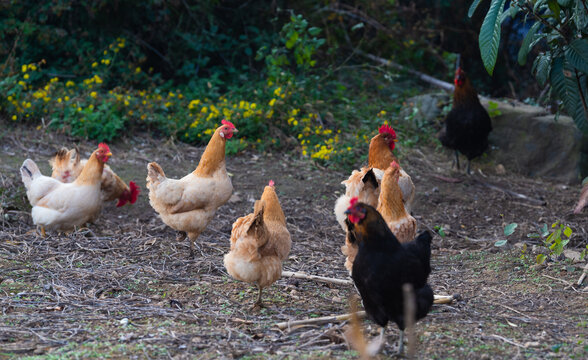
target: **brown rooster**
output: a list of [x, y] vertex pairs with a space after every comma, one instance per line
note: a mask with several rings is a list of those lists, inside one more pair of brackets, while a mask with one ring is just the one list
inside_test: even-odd
[[468, 158], [467, 173], [471, 174], [470, 165], [471, 159], [479, 156], [488, 148], [488, 136], [492, 129], [491, 120], [486, 110], [480, 103], [477, 93], [471, 84], [469, 79], [461, 68], [462, 67], [458, 67], [455, 74], [454, 82], [455, 84], [453, 102], [453, 106], [445, 120], [445, 124], [439, 135], [439, 139], [443, 145], [455, 151], [455, 163], [459, 171], [459, 153], [464, 154]]

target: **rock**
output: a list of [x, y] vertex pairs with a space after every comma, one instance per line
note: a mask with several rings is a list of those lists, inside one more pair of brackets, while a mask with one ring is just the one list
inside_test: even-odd
[[569, 249], [565, 249], [564, 251], [563, 249], [563, 255], [567, 258], [571, 259], [574, 263], [582, 262], [581, 253], [577, 251]]
[[549, 114], [542, 108], [515, 102], [507, 103], [481, 98], [482, 103], [487, 109], [490, 100], [497, 104], [491, 112], [497, 114], [492, 118], [493, 130], [488, 138], [491, 146], [490, 159], [497, 163], [504, 164], [506, 168], [527, 176], [549, 178], [567, 183], [576, 183], [580, 181], [582, 153], [582, 147], [588, 148], [588, 141], [576, 127], [572, 119], [566, 116], [559, 116], [556, 122], [554, 115]]
[[432, 94], [426, 94], [417, 96], [410, 98], [406, 101], [406, 104], [400, 112], [398, 116], [401, 122], [403, 121], [408, 123], [411, 128], [416, 129], [427, 123], [433, 121], [440, 116], [441, 112], [439, 105], [441, 103], [446, 103], [450, 102], [449, 95], [445, 93], [434, 93]]
[[496, 174], [499, 175], [504, 175], [506, 174], [506, 170], [504, 166], [502, 164], [498, 164], [495, 169]]

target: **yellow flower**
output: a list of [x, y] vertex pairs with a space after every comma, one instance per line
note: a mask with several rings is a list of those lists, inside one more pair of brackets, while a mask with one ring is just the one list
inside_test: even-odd
[[97, 93], [94, 91], [93, 90], [90, 94], [90, 95], [92, 98], [96, 98], [97, 97]]
[[96, 74], [93, 78], [93, 80], [98, 84], [100, 84], [104, 81], [97, 75]]
[[12, 96], [8, 96], [7, 99], [8, 101], [12, 101], [13, 97], [12, 99]]
[[124, 101], [124, 105], [127, 106], [129, 105], [129, 101], [125, 99]]
[[63, 102], [62, 101], [62, 98], [58, 98], [57, 101], [59, 103]]
[[69, 80], [66, 82], [66, 87], [71, 87], [75, 85], [75, 83], [73, 81]]
[[21, 69], [24, 74], [27, 70], [27, 65], [22, 65]]
[[201, 110], [202, 113], [207, 113], [208, 112], [208, 108], [207, 107], [203, 107]]
[[70, 100], [69, 96], [66, 96], [64, 97], [65, 101], [69, 101]]
[[105, 59], [103, 60], [105, 65], [109, 65], [110, 63], [110, 59]]
[[23, 77], [25, 80], [28, 79], [29, 79], [29, 75], [27, 72]]
[[93, 62], [91, 66], [93, 68], [97, 67], [98, 65], [98, 63], [97, 62]]
[[133, 114], [133, 110], [129, 110], [128, 113], [128, 115], [132, 116]]
[[77, 111], [79, 112], [83, 110], [82, 109], [81, 107], [77, 107]]
[[293, 123], [294, 126], [297, 126], [298, 125], [298, 121], [296, 120], [294, 120]]
[[140, 73], [141, 72], [141, 68], [140, 67], [136, 67], [135, 69], [135, 73]]
[[276, 101], [276, 99], [274, 98], [272, 98], [269, 103], [269, 106], [272, 107], [273, 107]]
[[59, 78], [55, 77], [51, 79], [50, 82], [50, 83], [54, 83], [59, 81]]
[[32, 64], [29, 64], [28, 67], [29, 70], [36, 71], [37, 69], [36, 65]]
[[89, 110], [93, 110], [94, 109], [94, 105], [92, 104], [91, 103], [88, 107]]
[[274, 90], [274, 95], [276, 96], [280, 96], [281, 88], [282, 87], [279, 87]]
[[17, 115], [13, 115], [12, 118], [12, 120], [17, 120]]
[[167, 108], [173, 105], [173, 103], [168, 101], [169, 102], [167, 102], [163, 105]]

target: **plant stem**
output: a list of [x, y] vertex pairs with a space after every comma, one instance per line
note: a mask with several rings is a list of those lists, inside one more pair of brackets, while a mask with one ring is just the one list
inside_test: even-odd
[[588, 120], [588, 109], [585, 97], [582, 89], [582, 85], [580, 82], [580, 77], [577, 69], [574, 69], [575, 76], [580, 96], [580, 98], [584, 112], [585, 119]]
[[565, 34], [558, 28], [549, 23], [549, 22], [534, 12], [532, 8], [527, 1], [526, 3], [525, 1], [524, 5], [528, 12], [533, 15], [536, 19], [546, 26], [558, 32], [562, 37], [565, 43], [568, 44], [568, 40], [566, 38]]

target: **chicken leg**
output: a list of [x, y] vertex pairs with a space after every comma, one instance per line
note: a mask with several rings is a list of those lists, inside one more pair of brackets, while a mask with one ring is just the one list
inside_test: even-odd
[[256, 301], [253, 306], [253, 309], [260, 308], [264, 307], [262, 301], [262, 287], [258, 285], [257, 284], [258, 290], [258, 296]]
[[455, 162], [457, 170], [460, 170], [459, 155], [459, 154], [457, 150], [456, 149], [454, 153], [455, 155]]

